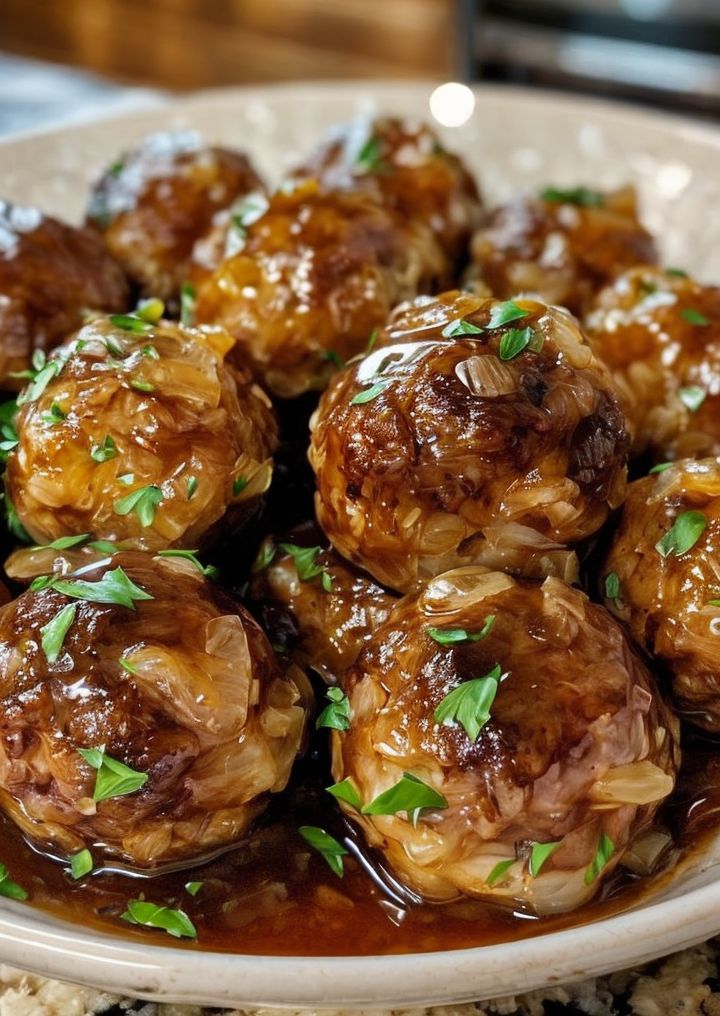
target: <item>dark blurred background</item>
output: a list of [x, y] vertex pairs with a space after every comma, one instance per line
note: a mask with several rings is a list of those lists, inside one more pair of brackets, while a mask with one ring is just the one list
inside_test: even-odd
[[184, 90], [225, 85], [319, 78], [403, 77], [466, 80], [486, 79], [560, 87], [580, 92], [623, 97], [712, 116], [720, 113], [720, 0], [330, 0], [0, 0], [0, 130], [15, 130], [55, 118], [141, 101], [149, 93], [127, 89]]

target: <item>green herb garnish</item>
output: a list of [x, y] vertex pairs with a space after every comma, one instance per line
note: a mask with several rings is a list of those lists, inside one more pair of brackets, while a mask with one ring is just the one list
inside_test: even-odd
[[246, 489], [249, 484], [248, 478], [244, 476], [238, 476], [233, 480], [232, 491], [233, 497], [236, 497]]
[[172, 558], [178, 558], [190, 561], [202, 575], [210, 577], [215, 577], [218, 569], [211, 565], [205, 566], [202, 563], [197, 557], [197, 550], [171, 549], [157, 551], [157, 557]]
[[463, 683], [446, 695], [434, 711], [434, 718], [437, 723], [448, 725], [461, 724], [472, 743], [476, 741], [481, 731], [490, 718], [490, 711], [495, 699], [502, 674], [500, 665], [496, 664], [487, 675]]
[[348, 854], [347, 849], [333, 837], [320, 827], [305, 825], [298, 828], [298, 832], [307, 843], [321, 855], [334, 873], [339, 877], [343, 877], [344, 871], [343, 857]]
[[697, 385], [690, 385], [678, 389], [678, 397], [690, 412], [696, 412], [700, 407], [704, 401], [707, 395], [707, 390]]
[[359, 405], [367, 403], [375, 399], [385, 388], [390, 383], [389, 379], [375, 382], [372, 386], [356, 394], [350, 401], [350, 405]]
[[370, 173], [377, 172], [382, 164], [380, 153], [380, 140], [372, 134], [364, 143], [357, 156], [356, 162], [357, 168], [366, 173]]
[[326, 697], [330, 702], [319, 715], [316, 721], [316, 729], [327, 728], [344, 731], [349, 729], [350, 725], [349, 712], [349, 700], [341, 688], [331, 687], [326, 690]]
[[514, 300], [509, 300], [495, 305], [492, 309], [489, 321], [488, 320], [487, 329], [495, 329], [517, 320], [530, 316], [530, 312], [521, 308]]
[[187, 501], [191, 500], [196, 492], [198, 483], [196, 476], [189, 476], [186, 481], [187, 493]]
[[652, 467], [649, 471], [649, 475], [658, 474], [662, 473], [673, 466], [675, 464], [672, 462], [665, 462], [656, 465]]
[[150, 382], [141, 378], [135, 378], [130, 380], [130, 386], [135, 389], [145, 393], [150, 393], [155, 390], [155, 386]]
[[441, 332], [441, 336], [445, 338], [452, 338], [469, 334], [478, 334], [482, 333], [483, 329], [464, 319], [456, 319], [444, 327]]
[[617, 600], [620, 598], [621, 592], [621, 585], [619, 577], [614, 571], [605, 576], [605, 594], [608, 599]]
[[197, 293], [195, 286], [188, 282], [183, 282], [180, 291], [180, 299], [181, 303], [180, 320], [181, 324], [186, 327], [191, 327], [194, 325], [196, 302]]
[[346, 777], [345, 779], [326, 788], [326, 791], [339, 800], [348, 804], [353, 808], [359, 812], [362, 808], [362, 802], [358, 791], [351, 777]]
[[533, 843], [531, 850], [528, 869], [531, 877], [537, 877], [545, 863], [560, 845], [560, 841], [547, 843]]
[[107, 799], [132, 794], [142, 788], [147, 782], [149, 777], [147, 773], [135, 771], [121, 762], [107, 755], [104, 746], [100, 748], [78, 749], [79, 754], [89, 766], [97, 771], [96, 781], [93, 793], [93, 800], [100, 802]]
[[143, 347], [141, 351], [141, 355], [149, 359], [156, 360], [160, 360], [160, 355], [154, 345], [148, 344]]
[[156, 511], [164, 496], [160, 487], [153, 485], [139, 488], [128, 495], [115, 501], [114, 506], [115, 513], [121, 516], [127, 516], [131, 511], [135, 513], [142, 527], [147, 528], [153, 524]]
[[600, 875], [607, 864], [614, 854], [615, 850], [613, 841], [604, 832], [600, 837], [594, 858], [586, 870], [584, 877], [584, 881], [587, 886], [593, 883]]
[[528, 327], [523, 329], [510, 329], [501, 336], [498, 351], [499, 358], [504, 361], [513, 359], [529, 346], [534, 337], [534, 332], [532, 328]]
[[272, 540], [267, 539], [261, 544], [254, 562], [251, 567], [252, 573], [257, 573], [265, 569], [274, 559], [277, 549]]
[[67, 415], [62, 409], [58, 403], [53, 402], [49, 411], [46, 411], [41, 414], [41, 421], [47, 426], [54, 426], [62, 422], [66, 419]]
[[32, 548], [34, 550], [65, 550], [79, 545], [88, 540], [90, 534], [80, 534], [78, 535], [61, 537], [45, 545], [38, 545]]
[[140, 673], [139, 669], [124, 658], [122, 656], [117, 660], [122, 669], [131, 675], [136, 676]]
[[74, 622], [77, 610], [77, 603], [70, 603], [61, 609], [52, 620], [40, 628], [42, 648], [49, 664], [54, 664], [58, 658], [68, 631]]
[[485, 619], [484, 624], [481, 630], [477, 632], [469, 632], [462, 628], [452, 628], [442, 629], [434, 627], [430, 627], [426, 628], [426, 632], [433, 640], [442, 645], [447, 645], [468, 642], [475, 642], [483, 640], [491, 631], [495, 621], [495, 615], [488, 615]]
[[404, 772], [400, 780], [392, 787], [381, 793], [372, 801], [361, 808], [362, 814], [375, 815], [394, 815], [402, 811], [406, 812], [414, 826], [417, 822], [419, 814], [423, 809], [444, 809], [448, 807], [448, 803], [444, 796], [432, 787], [411, 773]]
[[70, 864], [70, 873], [73, 879], [77, 880], [83, 877], [92, 871], [94, 866], [92, 855], [89, 849], [83, 849], [69, 858]]
[[288, 543], [281, 543], [279, 546], [281, 550], [290, 555], [293, 559], [298, 576], [301, 581], [309, 581], [319, 576], [323, 576], [322, 582], [323, 588], [327, 591], [332, 590], [332, 577], [325, 566], [317, 561], [318, 556], [324, 551], [319, 546], [307, 548]]
[[91, 447], [90, 456], [95, 462], [102, 463], [111, 459], [117, 456], [118, 450], [115, 442], [111, 435], [106, 435], [101, 444], [96, 444]]
[[133, 924], [164, 930], [170, 935], [176, 938], [182, 938], [197, 939], [197, 930], [188, 916], [181, 910], [168, 907], [137, 899], [128, 902], [126, 911], [121, 915], [121, 919]]
[[485, 880], [487, 886], [492, 887], [499, 883], [501, 883], [509, 870], [516, 862], [517, 858], [513, 858], [501, 861], [496, 864], [488, 875]]
[[0, 895], [9, 898], [21, 901], [27, 900], [28, 896], [27, 891], [9, 877], [8, 869], [4, 864], [0, 864]]
[[20, 406], [27, 403], [37, 401], [44, 392], [51, 381], [60, 374], [64, 366], [64, 361], [57, 359], [48, 362], [39, 370], [34, 373], [33, 381], [17, 396], [17, 405]]
[[687, 278], [689, 274], [684, 270], [679, 268], [673, 267], [669, 267], [664, 270], [666, 276], [672, 277], [676, 277]]
[[109, 316], [110, 323], [115, 327], [134, 334], [143, 334], [153, 330], [153, 323], [144, 319], [136, 314], [114, 314]]
[[152, 600], [154, 597], [138, 586], [128, 576], [120, 566], [110, 571], [107, 571], [99, 581], [93, 582], [44, 576], [32, 581], [31, 590], [49, 588], [71, 598], [100, 603], [121, 605], [133, 609], [136, 601]]
[[710, 320], [703, 314], [695, 308], [683, 308], [680, 312], [680, 316], [686, 321], [694, 325], [702, 326], [706, 326], [710, 324]]
[[552, 203], [572, 204], [583, 207], [598, 207], [604, 205], [604, 196], [600, 192], [580, 186], [580, 187], [565, 189], [553, 187], [548, 187], [541, 191], [541, 200]]
[[198, 894], [204, 885], [204, 881], [191, 881], [186, 883], [184, 887], [186, 892], [194, 897]]
[[681, 556], [690, 550], [698, 541], [707, 527], [708, 521], [705, 515], [698, 511], [686, 511], [679, 515], [668, 532], [656, 543], [655, 548], [662, 557], [666, 558], [672, 555]]

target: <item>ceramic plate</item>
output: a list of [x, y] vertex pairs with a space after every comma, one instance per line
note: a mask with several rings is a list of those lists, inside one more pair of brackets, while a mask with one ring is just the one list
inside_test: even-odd
[[[391, 1007], [482, 999], [591, 976], [647, 960], [697, 942], [720, 931], [720, 849], [709, 848], [657, 895], [624, 913], [591, 924], [512, 943], [430, 954], [349, 958], [293, 958], [232, 955], [128, 941], [54, 920], [40, 911], [3, 899], [0, 905], [0, 959], [21, 968], [146, 998], [225, 1006]], [[491, 202], [516, 190], [545, 184], [607, 186], [636, 183], [646, 225], [659, 236], [665, 263], [683, 266], [707, 281], [720, 279], [720, 215], [716, 215], [720, 194], [720, 131], [684, 120], [625, 107], [534, 92], [485, 87], [474, 90], [474, 109], [459, 127], [437, 126], [447, 146], [458, 151], [477, 173]], [[203, 93], [146, 111], [49, 132], [30, 134], [0, 143], [0, 195], [75, 220], [80, 220], [89, 182], [121, 150], [152, 130], [195, 127], [209, 140], [247, 149], [272, 181], [310, 149], [326, 128], [360, 113], [394, 113], [444, 121], [456, 118], [463, 96], [448, 103], [426, 83], [329, 83]]]

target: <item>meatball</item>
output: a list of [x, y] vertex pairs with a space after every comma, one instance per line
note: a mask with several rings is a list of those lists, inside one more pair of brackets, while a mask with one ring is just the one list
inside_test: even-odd
[[540, 196], [520, 195], [508, 204], [490, 211], [473, 238], [471, 246], [472, 267], [470, 274], [482, 280], [497, 297], [506, 298], [522, 292], [537, 294], [546, 302], [564, 306], [577, 314], [583, 312], [596, 292], [627, 268], [640, 263], [653, 264], [657, 259], [654, 241], [638, 220], [635, 193], [631, 188], [604, 194], [579, 187], [576, 191], [545, 190]]
[[459, 565], [477, 563], [528, 575], [556, 574], [574, 580], [577, 562], [570, 546], [597, 531], [625, 493], [627, 438], [622, 415], [606, 369], [598, 362], [570, 314], [531, 300], [502, 303], [465, 294], [450, 293], [397, 310], [371, 354], [340, 372], [324, 394], [312, 422], [310, 460], [317, 476], [317, 518], [336, 550], [390, 588], [408, 592], [422, 580]]
[[291, 191], [274, 194], [265, 213], [248, 224], [240, 251], [227, 259], [197, 292], [196, 321], [223, 325], [237, 340], [240, 352], [247, 356], [266, 385], [278, 396], [291, 397], [324, 385], [337, 364], [364, 350], [374, 328], [382, 324], [393, 305], [431, 287], [444, 270], [442, 254], [431, 234], [423, 227], [403, 222], [364, 194], [323, 193], [312, 180]]
[[0, 610], [0, 781], [3, 809], [40, 847], [67, 855], [89, 846], [96, 857], [118, 858], [142, 870], [172, 862], [190, 861], [239, 840], [265, 805], [269, 794], [283, 790], [303, 738], [307, 703], [306, 684], [296, 668], [284, 675], [261, 629], [234, 601], [207, 580], [190, 561], [132, 552], [115, 555], [65, 578], [42, 581]]
[[225, 362], [233, 340], [220, 329], [189, 329], [164, 321], [149, 322], [135, 315], [95, 319], [57, 351], [20, 397], [21, 407], [17, 418], [18, 444], [8, 457], [6, 492], [30, 538], [42, 544], [70, 534], [89, 534], [96, 540], [125, 540], [133, 548], [193, 547], [242, 521], [253, 511], [271, 479], [277, 425], [268, 399], [244, 371]]
[[346, 563], [335, 553], [322, 547], [300, 546], [290, 542], [275, 543], [270, 538], [262, 544], [251, 588], [251, 595], [259, 610], [265, 630], [269, 632], [273, 642], [292, 649], [293, 658], [303, 667], [311, 666], [328, 683], [337, 683], [354, 662], [365, 644], [371, 640], [377, 627], [385, 621], [396, 598], [366, 575]]
[[89, 203], [87, 221], [102, 233], [105, 243], [143, 293], [169, 300], [176, 298], [182, 284], [193, 272], [192, 265], [195, 247], [211, 230], [216, 221], [229, 219], [232, 204], [252, 192], [265, 192], [263, 182], [246, 156], [239, 152], [207, 146], [196, 132], [177, 132], [151, 135], [109, 167], [94, 186]]
[[607, 612], [558, 579], [521, 583], [504, 574], [466, 567], [433, 579], [417, 597], [407, 597], [398, 604], [345, 678], [350, 729], [333, 732], [333, 793], [373, 847], [379, 848], [401, 879], [424, 898], [441, 902], [463, 895], [532, 909], [539, 914], [573, 909], [595, 894], [634, 838], [648, 826], [661, 801], [672, 791], [677, 765], [677, 722], [656, 691], [651, 675]]
[[17, 388], [22, 384], [11, 375], [30, 370], [32, 362], [40, 362], [45, 354], [79, 328], [88, 309], [120, 311], [126, 307], [128, 296], [127, 283], [121, 270], [92, 231], [69, 226], [34, 209], [15, 205], [0, 200], [0, 388]]
[[476, 183], [460, 159], [442, 146], [437, 136], [426, 124], [389, 117], [372, 121], [360, 120], [333, 131], [326, 142], [293, 175], [297, 177], [316, 177], [327, 189], [365, 191], [406, 218], [422, 222], [432, 230], [453, 266], [465, 257], [470, 236], [480, 218], [481, 202]]
[[640, 453], [648, 450], [655, 456], [672, 459], [720, 454], [720, 287], [701, 285], [678, 271], [639, 267], [625, 273], [599, 294], [586, 320], [589, 339], [598, 357], [609, 367], [619, 390], [624, 396], [633, 437], [633, 452]]
[[639, 643], [669, 668], [676, 704], [694, 723], [711, 731], [720, 731], [720, 579], [716, 560], [720, 537], [720, 459], [705, 459], [698, 461], [684, 460], [631, 484], [620, 523], [603, 568], [603, 589], [608, 607], [626, 622]]

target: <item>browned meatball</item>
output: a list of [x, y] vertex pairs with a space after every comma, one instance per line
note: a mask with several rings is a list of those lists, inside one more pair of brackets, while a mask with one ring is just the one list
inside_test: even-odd
[[102, 232], [106, 245], [145, 294], [169, 300], [176, 297], [183, 282], [193, 273], [191, 265], [196, 244], [203, 239], [218, 219], [227, 219], [233, 202], [252, 192], [264, 192], [264, 183], [246, 156], [239, 152], [217, 147], [208, 147], [196, 132], [178, 132], [151, 135], [109, 167], [94, 186], [88, 208], [88, 221]]
[[569, 546], [599, 530], [611, 508], [621, 503], [625, 488], [626, 437], [623, 418], [606, 369], [597, 361], [574, 320], [564, 311], [529, 300], [501, 303], [465, 294], [450, 293], [398, 310], [379, 339], [378, 348], [339, 374], [322, 398], [312, 423], [311, 461], [317, 478], [316, 506], [319, 522], [337, 550], [388, 587], [407, 592], [423, 579], [461, 564], [478, 563], [524, 574], [575, 577], [576, 562]]
[[233, 340], [220, 329], [187, 329], [165, 321], [149, 322], [132, 315], [97, 319], [83, 328], [72, 341], [55, 351], [44, 369], [20, 396], [21, 408], [17, 419], [18, 445], [9, 455], [6, 482], [8, 496], [29, 536], [41, 545], [67, 535], [87, 533], [95, 539], [126, 540], [136, 548], [196, 547], [220, 521], [226, 530], [248, 517], [269, 485], [277, 432], [274, 414], [266, 395], [252, 382], [248, 373], [225, 362]]
[[549, 189], [538, 197], [522, 195], [490, 212], [472, 240], [471, 249], [473, 265], [469, 274], [482, 280], [497, 297], [504, 298], [520, 293], [538, 294], [545, 302], [565, 306], [578, 315], [583, 312], [596, 292], [627, 268], [640, 263], [653, 264], [657, 259], [654, 241], [638, 220], [635, 193], [631, 188], [604, 194], [580, 188], [567, 192]]
[[119, 311], [126, 307], [128, 298], [127, 284], [121, 270], [92, 231], [71, 227], [34, 209], [18, 206], [0, 200], [0, 386], [16, 388], [22, 383], [9, 375], [30, 369], [34, 352], [39, 357], [61, 342], [82, 324], [84, 312], [89, 309]]
[[638, 642], [669, 667], [677, 705], [695, 724], [720, 732], [720, 576], [717, 565], [720, 542], [720, 459], [705, 459], [698, 461], [683, 460], [656, 475], [651, 475], [631, 484], [621, 521], [603, 568], [603, 586], [608, 607], [627, 623]]
[[344, 680], [349, 704], [349, 730], [333, 732], [333, 772], [345, 813], [360, 825], [370, 844], [380, 849], [402, 880], [428, 900], [447, 900], [464, 895], [533, 908], [539, 914], [573, 909], [593, 895], [673, 787], [677, 763], [677, 722], [661, 699], [650, 674], [607, 611], [557, 579], [521, 583], [504, 574], [465, 567], [433, 579], [417, 597], [406, 597], [396, 606]]
[[720, 287], [702, 285], [674, 270], [665, 271], [650, 267], [640, 267], [627, 271], [598, 296], [586, 320], [588, 335], [598, 357], [609, 367], [619, 390], [624, 396], [627, 415], [633, 432], [633, 452], [639, 453], [649, 449], [658, 459], [692, 457], [720, 454]]
[[373, 637], [378, 626], [385, 621], [396, 598], [363, 573], [349, 565], [331, 550], [282, 542], [277, 545], [269, 538], [263, 544], [257, 559], [259, 563], [251, 585], [251, 595], [261, 611], [265, 629], [269, 632], [272, 640], [284, 641], [290, 624], [292, 656], [303, 667], [311, 667], [329, 683], [337, 682], [355, 661], [361, 650]]
[[430, 288], [444, 270], [443, 256], [431, 234], [423, 227], [406, 224], [364, 194], [322, 193], [314, 181], [308, 181], [289, 193], [280, 191], [271, 197], [266, 213], [248, 224], [240, 252], [224, 261], [213, 277], [198, 289], [196, 321], [223, 325], [237, 340], [240, 352], [247, 357], [267, 386], [277, 395], [287, 398], [324, 385], [336, 364], [364, 350], [373, 329], [382, 324], [393, 305]]
[[431, 228], [452, 263], [457, 263], [466, 253], [468, 240], [480, 217], [481, 202], [476, 183], [459, 158], [445, 149], [434, 132], [424, 123], [388, 117], [371, 121], [361, 120], [333, 131], [327, 139], [293, 175], [315, 177], [329, 190], [362, 190], [403, 216], [423, 223]]
[[3, 808], [38, 845], [66, 855], [89, 846], [95, 857], [118, 857], [141, 869], [173, 861], [190, 860], [238, 840], [265, 805], [269, 793], [283, 790], [302, 740], [306, 713], [306, 686], [299, 671], [282, 673], [264, 634], [247, 613], [201, 575], [191, 562], [135, 552], [122, 554], [19, 597], [0, 611], [0, 783]]

